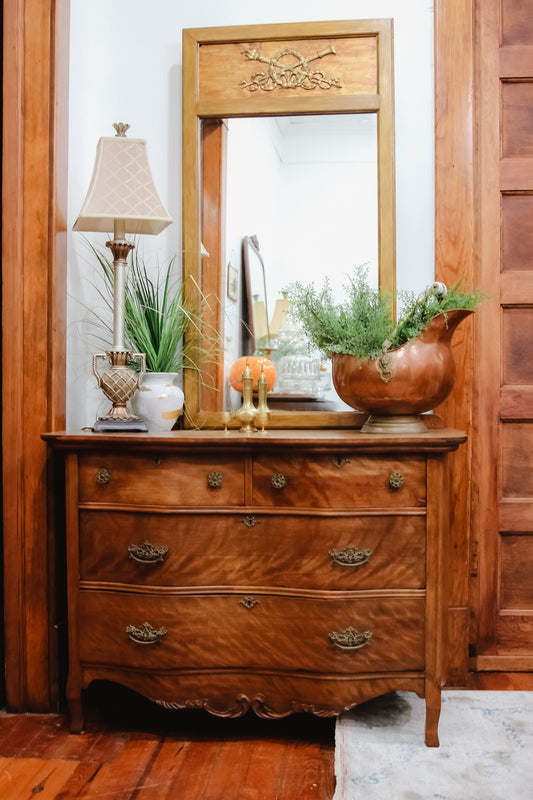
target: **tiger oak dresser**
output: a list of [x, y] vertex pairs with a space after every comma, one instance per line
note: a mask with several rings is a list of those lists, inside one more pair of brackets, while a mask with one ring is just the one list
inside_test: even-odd
[[274, 718], [305, 710], [321, 716], [336, 715], [367, 699], [394, 690], [413, 691], [426, 699], [426, 744], [437, 746], [444, 646], [443, 580], [448, 524], [448, 454], [466, 439], [461, 432], [442, 429], [405, 437], [368, 436], [357, 431], [270, 431], [245, 435], [234, 431], [178, 431], [167, 434], [44, 434], [50, 446], [64, 453], [66, 465], [66, 525], [69, 661], [67, 690], [72, 732], [83, 728], [82, 692], [95, 678], [118, 682], [170, 709], [203, 708], [219, 716], [237, 717], [251, 708], [260, 716]]

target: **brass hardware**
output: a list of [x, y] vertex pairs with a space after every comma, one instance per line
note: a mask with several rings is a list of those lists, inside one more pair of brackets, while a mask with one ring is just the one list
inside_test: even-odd
[[258, 403], [255, 421], [258, 427], [264, 432], [270, 416], [270, 411], [267, 404], [267, 379], [264, 373], [264, 367], [262, 366], [260, 375], [257, 382], [258, 390]]
[[161, 641], [168, 631], [163, 627], [156, 629], [149, 622], [145, 622], [139, 627], [128, 625], [126, 629], [126, 632], [131, 640], [139, 644], [154, 644]]
[[111, 475], [110, 471], [106, 468], [102, 468], [97, 471], [96, 476], [96, 483], [102, 485], [108, 484], [111, 479]]
[[333, 561], [341, 566], [358, 567], [368, 563], [372, 554], [372, 550], [366, 548], [362, 550], [353, 545], [348, 545], [342, 550], [338, 550], [334, 548], [329, 550], [329, 554]]
[[286, 49], [269, 58], [262, 55], [257, 49], [245, 50], [243, 54], [248, 60], [261, 62], [268, 65], [268, 70], [252, 74], [250, 82], [243, 81], [241, 85], [251, 93], [260, 89], [266, 91], [272, 91], [277, 87], [284, 89], [302, 88], [308, 90], [312, 90], [316, 88], [329, 89], [333, 86], [337, 88], [343, 88], [340, 80], [335, 77], [328, 78], [322, 70], [310, 70], [309, 62], [331, 54], [336, 55], [335, 47], [331, 43], [329, 47], [310, 56], [306, 57], [296, 50], [291, 48]]
[[251, 596], [246, 596], [238, 602], [242, 605], [247, 609], [251, 609], [260, 602], [253, 597]]
[[389, 487], [392, 489], [397, 489], [401, 488], [404, 484], [404, 478], [401, 472], [391, 472], [389, 479]]
[[235, 412], [234, 416], [240, 421], [241, 425], [240, 431], [249, 433], [255, 431], [254, 422], [257, 411], [253, 402], [253, 376], [247, 359], [245, 368], [242, 374], [242, 378], [243, 390], [242, 389], [243, 402], [240, 408]]
[[351, 462], [351, 460], [349, 457], [333, 456], [331, 459], [332, 463], [339, 469], [343, 467], [347, 464]]
[[248, 515], [242, 519], [242, 523], [249, 529], [259, 524], [259, 520], [257, 520], [255, 516], [251, 515]]
[[220, 488], [222, 484], [223, 478], [222, 473], [215, 471], [208, 473], [207, 480], [207, 484], [210, 489]]
[[329, 639], [337, 648], [344, 650], [357, 650], [369, 644], [369, 642], [372, 636], [372, 632], [370, 631], [359, 632], [350, 626], [341, 633], [334, 631], [329, 634]]
[[385, 348], [377, 360], [377, 369], [382, 381], [388, 383], [393, 377], [393, 359], [391, 354], [385, 351]]
[[146, 541], [141, 545], [130, 544], [128, 547], [128, 553], [132, 559], [139, 563], [150, 564], [163, 563], [168, 553], [168, 547], [163, 545], [161, 546], [153, 546], [150, 542]]
[[287, 480], [286, 476], [281, 473], [276, 473], [272, 475], [271, 482], [273, 488], [280, 490], [284, 488], [287, 484]]

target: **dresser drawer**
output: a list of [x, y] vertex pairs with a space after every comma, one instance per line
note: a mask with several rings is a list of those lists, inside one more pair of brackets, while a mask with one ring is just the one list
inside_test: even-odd
[[425, 515], [371, 515], [367, 516], [327, 515], [227, 514], [165, 514], [80, 510], [80, 576], [81, 580], [159, 586], [269, 586], [339, 590], [366, 588], [422, 588], [425, 583]]
[[242, 505], [244, 501], [244, 461], [223, 455], [183, 457], [164, 454], [151, 456], [100, 452], [79, 455], [79, 498], [81, 502], [132, 505], [167, 506], [193, 506]]
[[[221, 669], [233, 668], [346, 673], [422, 670], [424, 665], [424, 597], [375, 596], [346, 599], [286, 596], [259, 594], [250, 597], [235, 594], [170, 596], [151, 594], [82, 591], [79, 596], [80, 656], [82, 664], [103, 664], [139, 670]], [[130, 636], [140, 639], [146, 624], [163, 637], [152, 644], [133, 642]]]
[[424, 457], [411, 457], [407, 459], [385, 457], [319, 455], [308, 457], [280, 455], [258, 456], [253, 461], [253, 504], [260, 506], [278, 506], [312, 508], [358, 508], [413, 507], [426, 506], [426, 463]]

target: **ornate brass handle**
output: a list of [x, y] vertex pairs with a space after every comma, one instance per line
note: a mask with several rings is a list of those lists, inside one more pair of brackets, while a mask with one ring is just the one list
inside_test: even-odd
[[106, 468], [102, 468], [97, 471], [96, 476], [96, 483], [100, 485], [105, 485], [109, 483], [111, 479], [111, 472]]
[[128, 625], [126, 629], [126, 632], [131, 640], [139, 644], [155, 644], [161, 641], [168, 631], [163, 627], [156, 629], [149, 622], [145, 622], [139, 627]]
[[210, 489], [220, 488], [222, 484], [223, 478], [222, 473], [215, 471], [208, 473], [207, 480], [207, 484]]
[[150, 564], [163, 563], [168, 553], [168, 547], [163, 545], [159, 546], [152, 545], [149, 541], [145, 541], [142, 545], [129, 544], [128, 549], [128, 553], [132, 559], [139, 563], [146, 564]]
[[370, 631], [359, 632], [350, 626], [341, 633], [334, 631], [329, 634], [329, 639], [337, 648], [344, 650], [357, 650], [369, 644], [369, 642], [372, 636], [372, 632]]
[[392, 489], [397, 489], [401, 488], [404, 484], [404, 478], [401, 472], [391, 472], [389, 479], [389, 487]]
[[284, 488], [287, 484], [287, 480], [286, 476], [281, 473], [276, 473], [272, 475], [271, 482], [273, 488], [280, 490]]
[[363, 549], [360, 549], [353, 545], [348, 545], [342, 550], [338, 550], [334, 548], [329, 550], [329, 554], [335, 564], [336, 563], [342, 566], [357, 567], [361, 566], [369, 562], [373, 551], [367, 548]]

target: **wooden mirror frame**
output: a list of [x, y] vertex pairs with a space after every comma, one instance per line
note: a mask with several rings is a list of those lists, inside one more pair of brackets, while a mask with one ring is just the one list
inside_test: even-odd
[[[378, 218], [379, 284], [383, 291], [394, 293], [396, 280], [395, 259], [395, 196], [392, 19], [318, 22], [192, 29], [183, 29], [182, 212], [183, 271], [187, 299], [199, 313], [203, 297], [208, 299], [205, 325], [223, 332], [222, 310], [214, 298], [222, 298], [225, 269], [224, 259], [223, 208], [219, 198], [224, 186], [225, 143], [224, 119], [234, 117], [356, 113], [376, 113], [378, 120]], [[340, 85], [310, 90], [298, 87], [248, 91], [245, 85], [261, 67], [254, 68], [254, 62], [245, 57], [245, 51], [258, 50], [268, 60], [288, 47], [308, 58], [330, 47], [336, 48], [327, 53], [335, 56], [333, 66], [329, 58], [319, 65], [329, 77], [338, 76]], [[222, 388], [218, 393], [209, 387], [223, 387], [223, 353], [216, 363], [207, 365], [201, 372], [189, 369], [184, 371], [185, 421], [186, 426], [218, 428], [228, 425], [229, 414], [222, 410]], [[315, 412], [275, 411], [270, 414], [269, 428], [356, 427], [364, 415], [348, 411]], [[200, 255], [202, 242], [209, 253], [208, 257]]]

